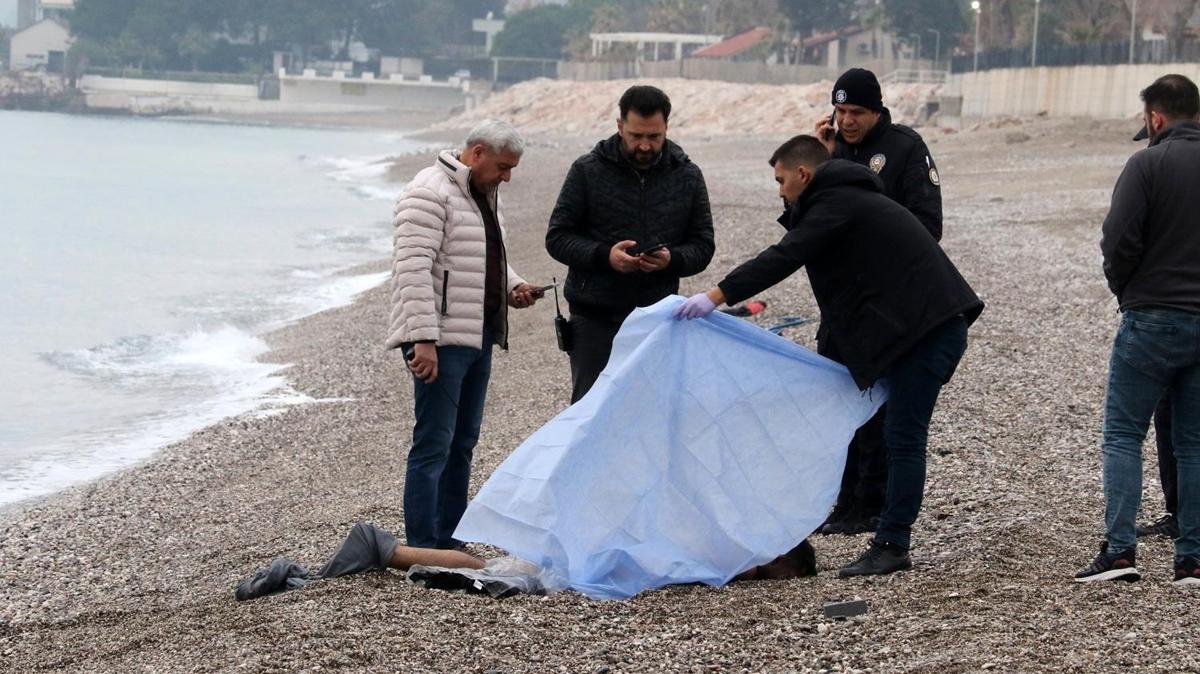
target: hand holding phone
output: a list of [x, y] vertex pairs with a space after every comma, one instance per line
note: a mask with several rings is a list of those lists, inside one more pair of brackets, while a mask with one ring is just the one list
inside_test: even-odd
[[626, 251], [627, 254], [635, 257], [650, 253], [666, 248], [668, 243], [658, 243], [642, 246], [636, 246]]
[[831, 143], [834, 139], [836, 134], [835, 122], [836, 118], [836, 108], [827, 119], [823, 118], [817, 122], [816, 133], [818, 139], [827, 144]]

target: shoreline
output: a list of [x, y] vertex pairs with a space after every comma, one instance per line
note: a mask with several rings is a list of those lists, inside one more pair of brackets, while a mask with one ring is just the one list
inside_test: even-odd
[[[787, 669], [977, 669], [990, 663], [999, 670], [1129, 671], [1122, 658], [1151, 671], [1185, 668], [1195, 661], [1187, 618], [1199, 615], [1193, 598], [1162, 583], [1167, 543], [1147, 540], [1142, 550], [1149, 578], [1132, 587], [1074, 587], [1063, 574], [1090, 558], [1100, 516], [1095, 445], [1112, 315], [1094, 253], [1102, 201], [1129, 146], [1118, 123], [1079, 126], [1034, 120], [1022, 128], [1034, 142], [1010, 144], [1004, 128], [928, 136], [946, 187], [946, 250], [989, 305], [934, 421], [925, 509], [917, 527], [916, 571], [852, 583], [834, 578], [839, 563], [859, 552], [866, 538], [817, 538], [819, 576], [810, 580], [660, 589], [623, 602], [593, 602], [573, 593], [495, 601], [416, 588], [392, 572], [325, 581], [299, 592], [238, 604], [232, 598], [234, 583], [281, 554], [315, 567], [333, 550], [351, 523], [367, 520], [402, 535], [401, 490], [412, 397], [401, 362], [382, 348], [386, 325], [386, 283], [367, 291], [351, 304], [305, 317], [263, 336], [272, 349], [262, 359], [292, 364], [284, 375], [295, 389], [314, 398], [352, 400], [291, 406], [272, 416], [238, 415], [201, 430], [143, 463], [0, 515], [0, 651], [16, 670], [53, 669], [255, 670], [311, 668], [506, 671], [585, 670]], [[472, 494], [513, 447], [565, 406], [570, 387], [565, 357], [554, 346], [552, 302], [512, 314], [512, 351], [496, 351], [483, 431], [472, 471]], [[684, 142], [707, 176], [718, 234], [718, 252], [707, 272], [683, 282], [682, 294], [704, 287], [776, 237], [777, 198], [764, 161], [779, 138]], [[512, 265], [531, 282], [563, 272], [543, 251], [545, 221], [567, 166], [595, 137], [533, 142], [506, 193]], [[773, 316], [816, 312], [802, 276], [765, 293]], [[869, 615], [838, 623], [821, 618], [821, 603], [850, 596], [869, 599]], [[410, 175], [430, 162], [431, 153], [398, 157], [390, 175]], [[1109, 631], [1155, 634], [1154, 641], [1118, 641]], [[804, 328], [785, 334], [811, 348], [812, 336]], [[358, 272], [387, 270], [385, 259], [355, 267]]]

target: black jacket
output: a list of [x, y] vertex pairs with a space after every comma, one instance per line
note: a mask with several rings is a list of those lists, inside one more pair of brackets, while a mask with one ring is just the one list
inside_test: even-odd
[[1200, 170], [1200, 123], [1189, 121], [1170, 126], [1152, 141], [1149, 147], [1134, 154], [1128, 161], [1114, 189], [1110, 210], [1104, 222], [1101, 246], [1108, 285], [1119, 301], [1121, 310], [1143, 306], [1159, 306], [1200, 313], [1200, 190], [1197, 186], [1197, 175]]
[[861, 388], [870, 387], [896, 359], [932, 330], [961, 313], [971, 323], [981, 314], [983, 304], [936, 242], [909, 211], [883, 195], [880, 180], [865, 167], [842, 160], [832, 160], [821, 166], [800, 198], [779, 220], [788, 230], [781, 241], [731, 272], [719, 285], [730, 306], [774, 285], [806, 266], [815, 298], [842, 359]]
[[832, 157], [844, 159], [866, 166], [878, 175], [882, 182], [884, 194], [909, 210], [937, 240], [941, 240], [943, 224], [940, 178], [930, 152], [920, 135], [909, 127], [892, 123], [889, 111], [885, 107], [877, 123], [858, 145], [848, 145], [838, 133]]
[[[551, 216], [546, 237], [546, 248], [553, 258], [569, 267], [564, 293], [572, 312], [600, 320], [622, 321], [634, 308], [650, 305], [678, 291], [679, 279], [705, 270], [715, 250], [712, 219], [706, 186], [701, 172], [678, 145], [668, 140], [659, 161], [650, 168], [639, 172], [623, 156], [620, 137], [614, 134], [574, 162], [566, 177]], [[672, 258], [668, 268], [659, 272], [621, 274], [611, 268], [608, 260], [610, 248], [621, 240], [635, 240], [640, 245], [667, 244]]]

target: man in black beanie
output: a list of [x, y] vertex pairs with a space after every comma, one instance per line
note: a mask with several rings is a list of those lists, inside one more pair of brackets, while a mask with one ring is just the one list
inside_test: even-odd
[[[854, 67], [841, 75], [833, 87], [832, 98], [836, 129], [831, 118], [823, 117], [816, 127], [816, 135], [835, 159], [844, 159], [866, 166], [881, 179], [886, 196], [903, 206], [916, 217], [935, 240], [940, 240], [942, 232], [942, 210], [939, 174], [923, 138], [911, 128], [893, 123], [888, 109], [883, 106], [880, 84], [872, 71]], [[850, 444], [840, 492], [833, 512], [819, 531], [825, 534], [856, 534], [875, 530], [882, 507], [888, 479], [888, 460], [883, 441], [883, 421], [885, 410], [881, 411], [861, 428]], [[818, 353], [842, 363], [839, 345], [830, 339], [823, 323], [818, 335]]]

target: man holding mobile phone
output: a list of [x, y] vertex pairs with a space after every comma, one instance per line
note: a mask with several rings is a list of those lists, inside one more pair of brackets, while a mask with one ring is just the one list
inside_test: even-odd
[[702, 173], [681, 148], [666, 137], [671, 104], [665, 92], [651, 86], [633, 86], [620, 98], [616, 134], [598, 143], [592, 151], [575, 161], [565, 178], [548, 227], [545, 246], [552, 257], [569, 267], [564, 292], [570, 308], [572, 403], [584, 397], [608, 362], [613, 339], [623, 321], [637, 307], [648, 306], [678, 291], [680, 278], [702, 272], [714, 255], [714, 234], [707, 190]]
[[530, 307], [542, 296], [542, 290], [526, 282], [508, 265], [504, 237], [504, 217], [498, 192], [500, 184], [509, 181], [523, 154], [524, 140], [514, 127], [500, 120], [487, 120], [471, 131], [461, 152], [440, 152], [433, 165], [419, 172], [407, 185], [395, 207], [390, 331], [385, 346], [403, 351], [406, 365], [413, 375], [415, 419], [404, 487], [404, 512], [407, 541], [413, 547], [451, 549], [461, 544], [451, 537], [466, 507], [471, 460], [480, 431], [494, 345], [508, 349], [508, 309]]
[[[833, 113], [816, 124], [815, 134], [834, 159], [844, 159], [868, 167], [882, 182], [884, 195], [908, 209], [936, 241], [942, 234], [942, 209], [939, 174], [928, 148], [920, 135], [909, 127], [893, 123], [888, 109], [883, 106], [881, 87], [873, 72], [853, 67], [841, 75], [833, 87], [832, 95]], [[888, 465], [883, 435], [884, 408], [859, 430], [848, 449], [847, 463], [837, 504], [820, 533], [852, 535], [876, 530], [888, 480]], [[842, 347], [832, 338], [824, 321], [817, 334], [818, 353], [843, 363]]]

